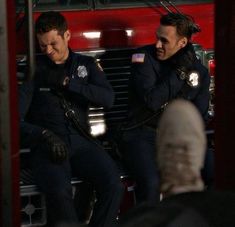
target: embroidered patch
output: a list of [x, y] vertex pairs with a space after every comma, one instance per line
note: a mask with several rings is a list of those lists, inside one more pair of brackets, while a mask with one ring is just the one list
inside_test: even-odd
[[143, 53], [135, 53], [137, 54], [133, 54], [132, 57], [132, 63], [143, 63], [144, 62], [145, 54]]
[[78, 66], [77, 71], [77, 75], [79, 78], [83, 78], [87, 76], [88, 75], [87, 71], [86, 66], [81, 65], [83, 66]]
[[193, 87], [197, 87], [199, 84], [199, 76], [198, 72], [194, 71], [192, 72], [188, 75], [187, 82], [189, 86]]

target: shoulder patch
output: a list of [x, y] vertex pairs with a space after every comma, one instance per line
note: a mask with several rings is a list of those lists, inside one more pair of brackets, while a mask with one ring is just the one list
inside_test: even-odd
[[143, 63], [144, 62], [145, 54], [143, 53], [135, 53], [137, 54], [133, 54], [132, 57], [132, 63]]

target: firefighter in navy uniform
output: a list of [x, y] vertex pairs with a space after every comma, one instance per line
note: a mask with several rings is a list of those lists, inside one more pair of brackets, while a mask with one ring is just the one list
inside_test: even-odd
[[[96, 193], [96, 200], [89, 226], [100, 227], [110, 227], [115, 223], [123, 191], [123, 187], [120, 181], [119, 173], [118, 169], [112, 159], [103, 149], [97, 141], [91, 138], [87, 132], [88, 128], [88, 108], [91, 103], [106, 108], [111, 107], [114, 99], [114, 93], [103, 72], [95, 62], [93, 58], [75, 53], [70, 50], [68, 46], [68, 42], [70, 38], [70, 34], [64, 17], [59, 12], [45, 12], [40, 15], [35, 24], [36, 32], [40, 47], [44, 55], [38, 57], [34, 79], [20, 86], [20, 122], [21, 142], [31, 148], [31, 161], [36, 183], [41, 191], [45, 193], [48, 217], [48, 226], [52, 227], [62, 224], [78, 224], [77, 215], [73, 202], [72, 196], [71, 177], [72, 174], [80, 179], [88, 182], [92, 184]], [[68, 117], [71, 113], [75, 113], [77, 125]]]
[[123, 140], [124, 151], [123, 156], [125, 163], [130, 172], [136, 180], [137, 185], [136, 190], [137, 202], [147, 201], [153, 203], [159, 200], [159, 177], [157, 165], [155, 162], [156, 143], [155, 145], [156, 131], [159, 118], [166, 105], [172, 100], [179, 97], [189, 100], [198, 108], [202, 116], [206, 121], [209, 102], [209, 88], [210, 78], [207, 70], [196, 57], [193, 46], [190, 41], [192, 34], [198, 32], [199, 28], [189, 16], [177, 13], [169, 13], [162, 16], [160, 20], [160, 25], [156, 32], [157, 40], [156, 44], [146, 46], [139, 49], [132, 56], [132, 71], [129, 88], [129, 117], [128, 124], [124, 127]]

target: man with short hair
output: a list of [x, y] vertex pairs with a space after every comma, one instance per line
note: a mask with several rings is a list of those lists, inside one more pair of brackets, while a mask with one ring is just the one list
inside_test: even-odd
[[169, 13], [161, 17], [159, 26], [156, 33], [157, 40], [155, 44], [146, 46], [139, 49], [132, 55], [132, 71], [129, 90], [130, 97], [129, 102], [129, 115], [128, 124], [124, 127], [123, 142], [124, 149], [123, 156], [126, 164], [137, 183], [136, 190], [137, 202], [149, 201], [151, 203], [155, 203], [159, 198], [159, 180], [158, 169], [155, 161], [156, 145], [155, 140], [157, 127], [160, 114], [168, 103], [178, 97], [191, 101], [197, 108], [206, 121], [209, 102], [209, 86], [210, 80], [208, 71], [197, 58], [191, 40], [191, 36], [200, 30], [191, 17], [178, 13]]
[[74, 206], [72, 196], [71, 176], [73, 175], [84, 181], [92, 184], [96, 193], [96, 201], [93, 209], [93, 213], [89, 225], [95, 227], [110, 227], [116, 220], [117, 215], [122, 196], [123, 186], [121, 183], [118, 169], [108, 153], [104, 151], [100, 143], [89, 135], [88, 126], [88, 110], [90, 103], [107, 108], [111, 107], [114, 100], [114, 93], [111, 86], [106, 79], [104, 73], [96, 63], [92, 57], [85, 56], [73, 52], [68, 45], [71, 35], [64, 16], [58, 12], [51, 11], [42, 13], [38, 18], [35, 25], [36, 34], [40, 48], [43, 54], [37, 58], [36, 72], [33, 81], [25, 82], [20, 88], [20, 122], [21, 142], [25, 145], [31, 147], [31, 162], [36, 183], [41, 191], [45, 194], [46, 200], [48, 219], [48, 226], [53, 227], [62, 223], [67, 224], [78, 225], [77, 215]]

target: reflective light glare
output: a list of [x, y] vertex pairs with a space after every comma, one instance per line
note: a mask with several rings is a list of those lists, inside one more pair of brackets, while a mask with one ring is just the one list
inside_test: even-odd
[[101, 32], [83, 32], [83, 34], [82, 32], [83, 36], [89, 39], [91, 39], [100, 38], [101, 34]]
[[[84, 32], [82, 33], [85, 38], [90, 39], [96, 39], [101, 37], [101, 32]], [[133, 30], [131, 29], [127, 29], [125, 30], [127, 35], [127, 36], [131, 37], [133, 34]]]
[[131, 37], [133, 34], [133, 30], [131, 29], [126, 29], [127, 36]]
[[106, 125], [103, 123], [98, 123], [100, 124], [95, 124], [91, 126], [91, 135], [96, 136], [104, 134], [106, 131]]

